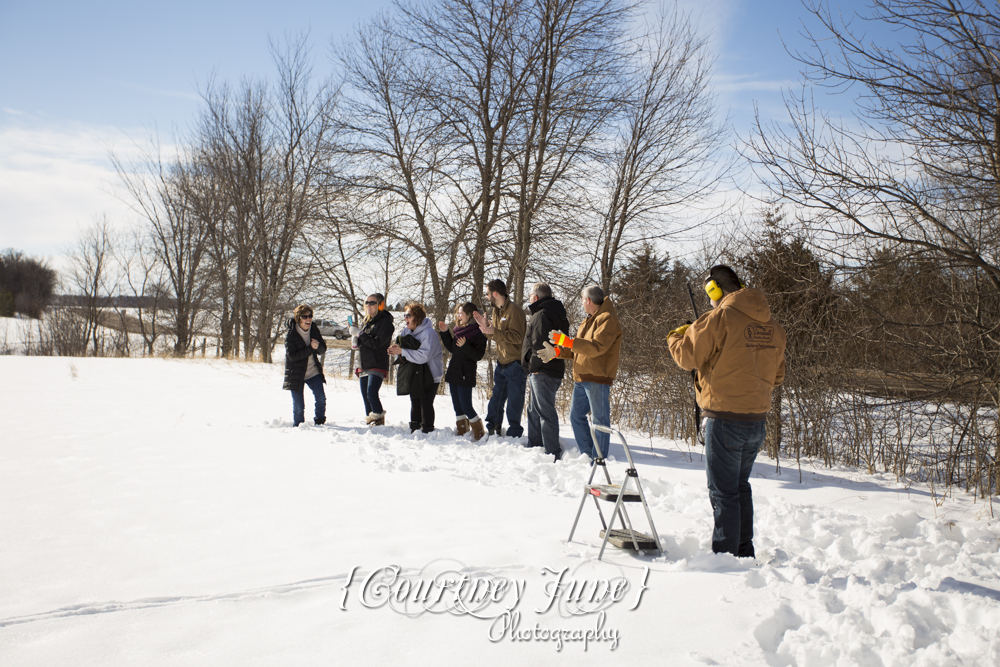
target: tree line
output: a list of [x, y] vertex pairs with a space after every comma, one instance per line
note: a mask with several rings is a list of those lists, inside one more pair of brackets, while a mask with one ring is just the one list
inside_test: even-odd
[[[362, 296], [376, 290], [391, 299], [420, 298], [431, 313], [446, 314], [458, 299], [482, 303], [482, 289], [490, 278], [503, 277], [518, 301], [542, 277], [573, 292], [593, 278], [609, 289], [616, 268], [632, 249], [683, 232], [690, 208], [712, 192], [726, 130], [714, 116], [715, 99], [707, 84], [712, 58], [687, 16], [675, 12], [648, 23], [639, 21], [644, 5], [626, 0], [543, 1], [445, 0], [437, 3], [401, 3], [334, 44], [332, 73], [318, 75], [305, 36], [270, 45], [277, 73], [273, 81], [209, 81], [196, 125], [166, 148], [154, 137], [126, 156], [112, 155], [126, 199], [137, 215], [135, 254], [113, 249], [123, 245], [103, 223], [88, 231], [75, 251], [74, 287], [84, 293], [118, 290], [143, 296], [165, 293], [173, 300], [169, 315], [175, 353], [182, 354], [193, 344], [196, 321], [208, 311], [215, 318], [224, 355], [268, 360], [290, 306], [301, 299], [357, 314]], [[97, 256], [112, 251], [130, 256], [113, 270]]]

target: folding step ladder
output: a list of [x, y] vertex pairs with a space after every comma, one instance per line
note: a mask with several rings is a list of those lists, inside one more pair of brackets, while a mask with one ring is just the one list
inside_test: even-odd
[[[620, 431], [601, 425], [595, 425], [591, 422], [591, 433], [597, 455], [594, 461], [568, 541], [571, 542], [588, 496], [593, 498], [603, 527], [599, 536], [603, 538], [598, 560], [602, 560], [604, 551], [608, 542], [620, 548], [633, 548], [640, 554], [644, 554], [646, 550], [655, 550], [662, 553], [662, 549], [626, 440]], [[620, 486], [613, 484], [595, 431], [616, 435], [622, 442], [628, 462], [625, 479]], [[623, 503], [638, 502], [643, 505], [653, 537], [635, 530]], [[606, 522], [600, 506], [601, 500], [615, 503], [611, 518], [610, 525]], [[599, 467], [603, 470], [607, 484], [593, 484], [594, 478]], [[613, 529], [615, 517], [619, 517], [623, 529]], [[630, 483], [634, 480], [635, 491], [629, 489]]]

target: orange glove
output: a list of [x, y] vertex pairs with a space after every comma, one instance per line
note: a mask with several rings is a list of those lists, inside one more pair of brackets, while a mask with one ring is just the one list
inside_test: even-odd
[[549, 332], [549, 338], [551, 343], [556, 346], [572, 349], [574, 340], [575, 339], [568, 337], [564, 332], [554, 330]]

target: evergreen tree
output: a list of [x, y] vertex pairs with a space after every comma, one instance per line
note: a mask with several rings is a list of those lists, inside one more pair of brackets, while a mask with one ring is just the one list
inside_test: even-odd
[[19, 251], [7, 249], [0, 256], [0, 316], [10, 317], [16, 312], [37, 319], [47, 307], [52, 298], [56, 282], [56, 273], [42, 262], [25, 256]]

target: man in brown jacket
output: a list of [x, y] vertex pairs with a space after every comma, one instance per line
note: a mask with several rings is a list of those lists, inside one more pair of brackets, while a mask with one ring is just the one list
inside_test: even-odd
[[667, 340], [672, 357], [682, 369], [697, 371], [696, 396], [705, 418], [705, 452], [707, 479], [714, 515], [713, 552], [727, 552], [739, 557], [754, 557], [752, 495], [749, 480], [755, 459], [765, 437], [765, 418], [770, 409], [773, 389], [783, 381], [785, 370], [784, 354], [786, 342], [784, 329], [772, 318], [766, 297], [759, 289], [745, 288], [733, 269], [722, 264], [711, 269], [704, 285], [714, 307], [691, 325], [685, 325], [670, 332]]
[[[606, 299], [600, 286], [593, 285], [584, 289], [581, 295], [586, 316], [580, 324], [575, 338], [571, 338], [558, 331], [550, 332], [550, 343], [539, 355], [545, 362], [555, 357], [573, 360], [574, 387], [570, 409], [570, 420], [579, 450], [594, 459], [596, 454], [587, 419], [588, 411], [595, 425], [610, 426], [610, 387], [617, 374], [621, 347], [622, 333], [616, 310], [610, 299]], [[596, 432], [602, 455], [607, 457], [610, 438], [608, 433]]]
[[482, 332], [496, 344], [498, 358], [494, 373], [494, 385], [492, 395], [487, 408], [486, 425], [489, 433], [501, 435], [505, 401], [508, 424], [506, 435], [519, 438], [524, 434], [521, 422], [525, 396], [526, 375], [521, 364], [522, 345], [526, 329], [526, 316], [523, 310], [508, 298], [506, 284], [501, 280], [495, 279], [488, 282], [486, 295], [493, 308], [490, 323], [477, 310], [473, 315]]

